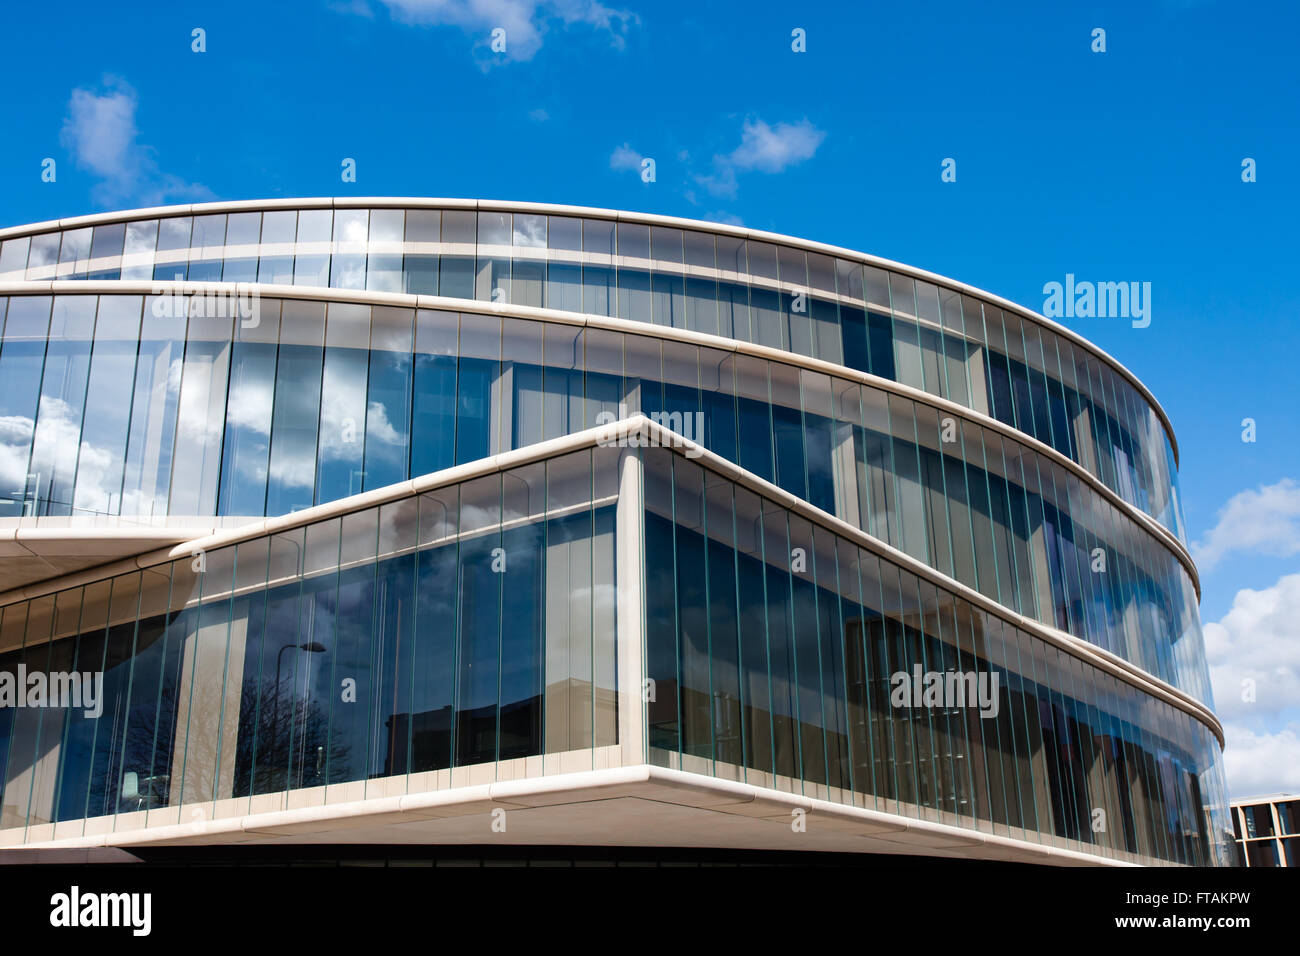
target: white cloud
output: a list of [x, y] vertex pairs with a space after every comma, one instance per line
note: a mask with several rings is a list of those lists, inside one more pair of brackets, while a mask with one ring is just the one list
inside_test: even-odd
[[71, 154], [76, 165], [100, 180], [94, 190], [97, 201], [110, 205], [133, 203], [148, 206], [184, 199], [210, 199], [213, 193], [203, 186], [160, 171], [152, 148], [137, 142], [136, 112], [139, 100], [134, 90], [120, 78], [105, 77], [103, 93], [83, 88], [73, 89], [60, 137], [61, 143]]
[[779, 123], [774, 128], [762, 121], [746, 121], [742, 133], [742, 143], [729, 157], [731, 165], [740, 170], [754, 169], [774, 174], [811, 158], [825, 138], [825, 133], [817, 129], [806, 119], [796, 124]]
[[1274, 733], [1258, 732], [1228, 723], [1225, 727], [1226, 746], [1224, 753], [1225, 772], [1233, 799], [1282, 792], [1300, 792], [1300, 724], [1291, 724]]
[[1191, 550], [1193, 557], [1202, 571], [1208, 571], [1233, 552], [1253, 552], [1273, 557], [1287, 557], [1300, 553], [1300, 484], [1288, 478], [1277, 483], [1243, 491], [1233, 496], [1219, 512], [1217, 524], [1200, 540], [1192, 544]]
[[[1205, 623], [1204, 633], [1217, 713], [1225, 724], [1225, 771], [1234, 797], [1300, 789], [1300, 651], [1300, 573], [1281, 577], [1273, 586], [1261, 590], [1245, 589], [1238, 592], [1229, 611], [1220, 621]], [[1248, 682], [1253, 683], [1253, 701], [1246, 691]]]
[[[1282, 576], [1273, 586], [1262, 590], [1244, 589], [1238, 592], [1229, 611], [1220, 621], [1205, 623], [1204, 628], [1207, 660], [1210, 666], [1216, 708], [1222, 717], [1262, 717], [1300, 706], [1300, 573]], [[1249, 703], [1243, 699], [1243, 681], [1254, 681], [1255, 700]]]
[[640, 153], [630, 147], [627, 142], [613, 150], [609, 160], [610, 168], [614, 170], [625, 170], [640, 169], [643, 157]]
[[772, 174], [781, 172], [813, 157], [825, 138], [825, 132], [818, 129], [807, 119], [794, 123], [777, 123], [774, 127], [760, 119], [747, 119], [743, 125], [740, 144], [730, 153], [714, 157], [712, 174], [696, 176], [696, 180], [713, 195], [734, 198], [738, 190], [738, 173], [754, 171]]
[[740, 217], [728, 212], [722, 211], [706, 213], [703, 220], [707, 221], [736, 226], [744, 226], [743, 220]]
[[610, 45], [622, 49], [628, 29], [639, 22], [637, 15], [629, 11], [610, 8], [594, 0], [381, 0], [396, 20], [412, 24], [455, 26], [468, 32], [480, 34], [485, 43], [493, 30], [502, 27], [506, 32], [505, 56], [513, 60], [529, 60], [535, 55], [551, 25], [557, 23], [566, 28], [576, 25], [583, 25], [609, 35]]

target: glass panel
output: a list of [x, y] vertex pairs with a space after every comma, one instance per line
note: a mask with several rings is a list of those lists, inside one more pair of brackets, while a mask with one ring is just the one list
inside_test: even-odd
[[258, 265], [257, 248], [260, 238], [262, 213], [258, 212], [232, 214], [228, 217], [225, 240], [224, 257], [221, 279], [225, 282], [253, 282], [257, 280]]
[[126, 227], [125, 223], [113, 223], [94, 227], [90, 255], [91, 261], [88, 279], [119, 279], [121, 258], [124, 244]]
[[260, 321], [254, 326], [247, 326], [242, 322], [236, 324], [236, 341], [232, 350], [230, 379], [218, 514], [226, 515], [261, 515], [265, 513], [266, 495], [280, 319], [280, 301], [263, 299], [260, 303]]
[[369, 375], [366, 403], [364, 490], [385, 486], [408, 478], [407, 462], [411, 436], [410, 422], [414, 310], [375, 306], [372, 314], [370, 338]]
[[332, 233], [332, 210], [302, 210], [298, 215], [293, 281], [295, 285], [327, 286], [330, 266], [330, 241]]
[[366, 249], [369, 230], [369, 210], [341, 209], [335, 212], [333, 224], [333, 253], [330, 265], [330, 285], [337, 288], [358, 289], [366, 288]]
[[297, 213], [293, 211], [268, 211], [263, 214], [261, 242], [262, 246], [258, 269], [258, 281], [263, 283], [280, 284], [293, 284], [294, 244], [297, 226]]
[[455, 725], [455, 763], [461, 766], [497, 760], [499, 716], [499, 667], [500, 613], [503, 577], [500, 562], [501, 475], [493, 475], [461, 484], [460, 514], [461, 538], [459, 552], [459, 660]]
[[[37, 515], [71, 515], [74, 482], [85, 402], [96, 307], [96, 296], [59, 296], [54, 299], [43, 376], [40, 381], [40, 396], [27, 487], [33, 490], [39, 501]], [[0, 366], [9, 368], [0, 357]]]
[[[168, 514], [188, 316], [188, 299], [180, 296], [147, 297], [144, 307], [138, 354], [135, 358], [135, 386], [130, 408], [130, 426], [124, 482], [125, 513], [145, 515]], [[260, 508], [252, 514], [261, 514]]]
[[547, 244], [550, 249], [578, 251], [582, 250], [582, 220], [565, 217], [550, 216], [547, 233]]
[[498, 317], [465, 313], [460, 318], [460, 353], [457, 385], [456, 464], [479, 459], [500, 451], [501, 387], [500, 375], [501, 321]]
[[22, 281], [25, 276], [31, 237], [18, 237], [5, 240], [0, 245], [0, 281]]
[[60, 278], [85, 278], [89, 268], [90, 249], [93, 229], [88, 228], [69, 230], [62, 232], [59, 255], [59, 264], [56, 275]]
[[159, 223], [154, 265], [153, 279], [161, 281], [181, 281], [185, 279], [188, 266], [192, 219], [188, 217], [162, 218]]
[[582, 452], [546, 462], [546, 509], [544, 659], [546, 753], [551, 754], [588, 748], [593, 742], [593, 607], [592, 596], [584, 590], [584, 582], [590, 581], [593, 569], [590, 510], [582, 505], [591, 497], [591, 453]]
[[455, 458], [456, 386], [457, 365], [458, 317], [455, 313], [420, 310], [417, 315], [412, 390], [412, 435], [419, 438], [411, 447], [411, 476], [418, 476], [434, 472], [453, 465]]
[[28, 503], [29, 482], [34, 492], [43, 480], [39, 475], [29, 475], [29, 463], [40, 395], [42, 370], [45, 356], [45, 341], [50, 325], [51, 301], [50, 297], [16, 296], [9, 300], [8, 317], [0, 350], [0, 380], [6, 383], [0, 394], [0, 417], [12, 423], [0, 438], [0, 449], [3, 453], [4, 473], [0, 475], [0, 516], [16, 516], [28, 513], [36, 502]]
[[79, 457], [74, 497], [74, 511], [107, 514], [121, 514], [124, 470], [134, 374], [141, 326], [142, 298], [138, 296], [101, 296], [99, 304], [87, 394], [95, 397], [87, 406], [82, 432], [84, 444]]
[[330, 302], [328, 308], [322, 381], [315, 502], [319, 504], [357, 494], [364, 488], [365, 475], [363, 467], [367, 412], [366, 400], [370, 331], [370, 306]]
[[285, 300], [282, 305], [281, 329], [271, 436], [271, 450], [266, 512], [270, 516], [286, 514], [312, 505], [317, 455], [317, 430], [321, 416], [321, 381], [325, 324], [325, 304]]
[[195, 298], [190, 299], [192, 316], [188, 329], [185, 355], [181, 375], [176, 446], [169, 509], [170, 514], [193, 515], [211, 515], [216, 513], [220, 459], [233, 325], [230, 316], [196, 314], [196, 308], [210, 300]]

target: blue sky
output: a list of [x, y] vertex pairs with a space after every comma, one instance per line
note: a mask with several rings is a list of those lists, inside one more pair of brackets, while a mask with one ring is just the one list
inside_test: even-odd
[[[1183, 501], [1203, 580], [1203, 611], [1220, 712], [1229, 728], [1228, 771], [1234, 794], [1300, 788], [1300, 414], [1294, 364], [1300, 341], [1296, 224], [1300, 195], [1300, 80], [1293, 49], [1300, 17], [1294, 5], [1165, 0], [1115, 4], [923, 3], [856, 5], [558, 0], [378, 0], [257, 4], [234, 1], [140, 9], [83, 2], [11, 8], [0, 46], [6, 148], [0, 151], [0, 226], [155, 203], [293, 196], [442, 196], [554, 201], [728, 221], [843, 245], [949, 275], [1041, 311], [1044, 282], [1078, 279], [1151, 282], [1152, 324], [1139, 330], [1120, 318], [1063, 320], [1132, 369], [1164, 403], [1181, 444]], [[656, 182], [641, 182], [639, 158], [655, 159]], [[357, 182], [340, 181], [343, 157], [357, 160]], [[941, 182], [941, 161], [956, 159], [957, 182]], [[506, 28], [506, 52], [490, 49], [491, 30]], [[792, 29], [806, 30], [806, 53], [791, 51]], [[191, 51], [193, 28], [206, 30], [206, 53]], [[41, 182], [44, 158], [56, 159], [57, 181]], [[1241, 701], [1241, 680], [1256, 680], [1256, 701]], [[1257, 182], [1242, 182], [1244, 158], [1256, 160]], [[1241, 441], [1246, 417], [1257, 421], [1257, 442]], [[1094, 28], [1106, 30], [1106, 52], [1092, 52]]]

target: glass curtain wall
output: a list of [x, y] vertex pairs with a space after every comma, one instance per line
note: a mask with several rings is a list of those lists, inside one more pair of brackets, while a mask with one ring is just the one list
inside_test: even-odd
[[[646, 553], [663, 556], [646, 567], [646, 667], [653, 694], [645, 709], [651, 762], [869, 808], [1129, 860], [1154, 859], [1196, 865], [1230, 860], [1226, 819], [1220, 811], [1226, 795], [1213, 734], [1194, 719], [800, 516], [715, 472], [664, 450], [648, 450], [643, 461]], [[944, 682], [961, 675], [960, 693], [930, 691], [930, 674]], [[1097, 829], [1098, 809], [1117, 825]]]
[[103, 673], [102, 713], [90, 714], [78, 707], [0, 708], [0, 775], [4, 829], [25, 828], [28, 840], [74, 835], [88, 818], [111, 816], [117, 829], [187, 819], [178, 808], [206, 804], [246, 813], [251, 796], [309, 789], [304, 805], [464, 784], [464, 772], [522, 758], [544, 758], [543, 773], [606, 766], [619, 739], [615, 567], [615, 508], [624, 451], [595, 447], [493, 474], [0, 609], [0, 670]]
[[610, 316], [739, 339], [798, 353], [894, 380], [989, 414], [1058, 450], [1094, 473], [1130, 503], [1145, 510], [1185, 541], [1172, 445], [1155, 410], [1116, 368], [1045, 327], [973, 296], [859, 262], [763, 241], [670, 227], [530, 213], [452, 209], [306, 209], [164, 218], [12, 238], [0, 243], [0, 279], [142, 278], [292, 284], [479, 299]]
[[[15, 426], [6, 437], [9, 494], [3, 505], [12, 514], [279, 515], [586, 428], [638, 411], [1019, 612], [1088, 640], [1209, 701], [1194, 587], [1186, 570], [1162, 542], [1070, 471], [990, 428], [954, 419], [942, 409], [858, 383], [728, 351], [608, 330], [476, 314], [264, 298], [256, 322], [207, 317], [162, 297], [101, 296], [96, 314], [91, 296], [12, 297], [0, 366], [32, 386], [6, 393]], [[85, 394], [119, 396], [83, 409]]]

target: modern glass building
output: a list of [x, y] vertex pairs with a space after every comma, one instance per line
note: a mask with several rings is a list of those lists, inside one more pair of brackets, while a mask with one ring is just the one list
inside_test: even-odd
[[1247, 867], [1300, 867], [1300, 795], [1282, 793], [1232, 800], [1230, 807], [1236, 840], [1244, 863]]
[[[954, 281], [851, 251], [736, 227], [594, 209], [474, 201], [382, 199], [221, 203], [110, 214], [0, 229], [0, 847], [290, 842], [597, 844], [848, 851], [1073, 863], [1230, 864], [1233, 836], [1198, 613], [1199, 581], [1185, 543], [1173, 429], [1153, 395], [1115, 359], [1036, 313]], [[94, 708], [53, 691], [76, 675], [103, 675]]]

